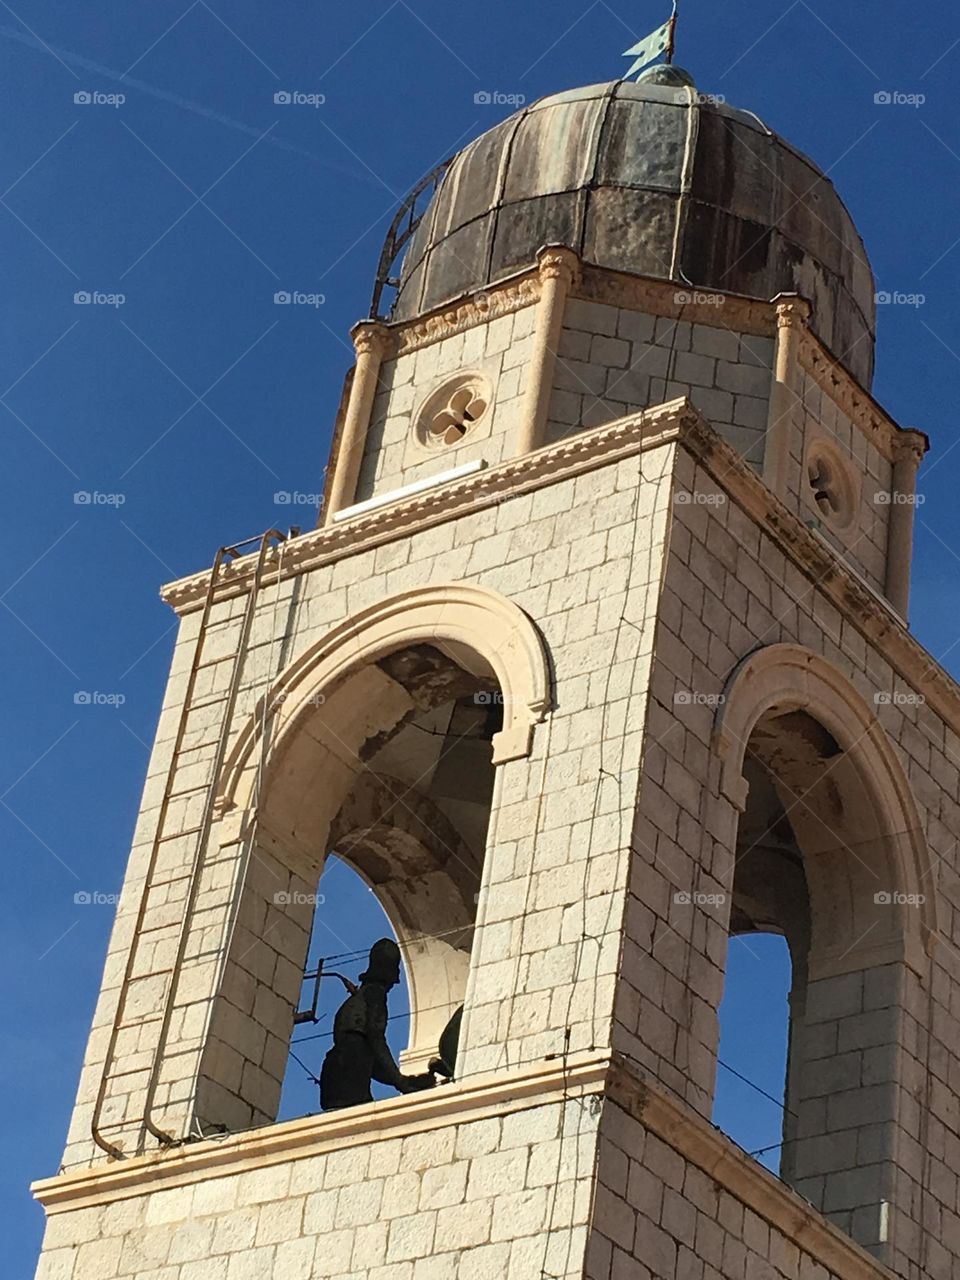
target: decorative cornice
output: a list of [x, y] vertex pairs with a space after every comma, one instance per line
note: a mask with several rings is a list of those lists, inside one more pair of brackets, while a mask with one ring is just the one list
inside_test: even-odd
[[706, 430], [682, 432], [682, 443], [696, 446], [690, 449], [713, 478], [774, 541], [778, 546], [843, 615], [845, 621], [874, 646], [879, 656], [887, 660], [907, 686], [924, 695], [925, 702], [960, 736], [960, 687], [908, 630], [892, 606], [845, 565], [840, 555], [780, 502], [732, 448], [706, 424]]
[[394, 337], [394, 355], [403, 355], [522, 309], [537, 302], [540, 292], [540, 282], [537, 270], [532, 269], [470, 295], [409, 322], [390, 327]]
[[773, 304], [759, 300], [642, 276], [619, 272], [584, 264], [580, 281], [573, 291], [575, 297], [667, 318], [760, 336], [774, 337], [777, 323]]
[[[923, 694], [927, 703], [960, 735], [960, 687], [906, 629], [895, 610], [846, 566], [838, 553], [793, 515], [685, 397], [575, 436], [409, 500], [305, 534], [283, 545], [283, 577], [293, 576], [446, 521], [490, 507], [504, 500], [679, 439], [715, 480], [776, 543], [891, 665], [908, 686]], [[209, 570], [166, 585], [160, 596], [180, 614], [201, 608], [210, 578]], [[224, 572], [220, 598], [246, 593], [252, 583], [254, 555], [231, 562]], [[277, 561], [268, 561], [271, 572]]]
[[[710, 428], [684, 397], [624, 418], [606, 426], [574, 435], [563, 441], [403, 501], [306, 533], [284, 544], [282, 577], [294, 576], [348, 555], [363, 551], [433, 525], [492, 505], [504, 499], [655, 446], [676, 435], [682, 427], [695, 431], [700, 423], [708, 432]], [[210, 581], [210, 569], [164, 586], [160, 596], [180, 614], [201, 607]], [[229, 562], [222, 572], [220, 594], [225, 598], [247, 591], [252, 582], [255, 555]], [[270, 581], [275, 581], [276, 556], [267, 562]]]
[[823, 345], [807, 326], [803, 324], [800, 328], [799, 363], [823, 391], [879, 451], [887, 461], [893, 462], [901, 439], [908, 435], [912, 447], [921, 447], [925, 453], [930, 444], [925, 434], [914, 429], [905, 430], [898, 425], [848, 371]]
[[337, 1150], [376, 1144], [486, 1118], [593, 1095], [605, 1097], [841, 1280], [888, 1280], [890, 1274], [880, 1263], [691, 1108], [617, 1054], [575, 1054], [478, 1077], [429, 1091], [265, 1127], [221, 1139], [212, 1139], [132, 1159], [103, 1163], [33, 1183], [32, 1191], [49, 1215], [92, 1207], [222, 1177], [229, 1177]]

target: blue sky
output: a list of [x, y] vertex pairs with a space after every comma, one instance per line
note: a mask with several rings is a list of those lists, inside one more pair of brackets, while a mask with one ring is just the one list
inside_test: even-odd
[[[510, 110], [474, 102], [478, 91], [533, 97], [621, 74], [621, 51], [666, 18], [667, 2], [556, 0], [549, 7], [498, 0], [453, 5], [437, 0], [371, 0], [366, 5], [169, 0], [121, 6], [101, 0], [22, 0], [0, 5], [3, 141], [0, 255], [5, 266], [0, 363], [6, 552], [0, 594], [5, 679], [0, 818], [8, 890], [0, 901], [2, 924], [3, 1096], [9, 1104], [1, 1184], [11, 1276], [31, 1276], [41, 1222], [25, 1191], [29, 1179], [56, 1171], [113, 914], [109, 904], [75, 904], [74, 894], [118, 892], [171, 651], [174, 618], [156, 597], [159, 584], [209, 563], [216, 547], [279, 522], [311, 524], [310, 505], [275, 505], [275, 492], [317, 492], [342, 378], [350, 360], [346, 330], [366, 312], [383, 230], [399, 200], [424, 172]], [[960, 20], [950, 7], [858, 0], [846, 4], [683, 0], [679, 56], [703, 89], [753, 110], [829, 170], [863, 232], [882, 290], [925, 298], [924, 303], [882, 308], [876, 395], [901, 422], [928, 430], [934, 447], [923, 478], [913, 616], [916, 634], [956, 674], [960, 672], [956, 410], [960, 394], [960, 129], [956, 105]], [[275, 307], [279, 289], [324, 294], [323, 306]], [[757, 1118], [752, 1099], [729, 1096], [730, 1125]], [[775, 1113], [743, 1138], [748, 1146], [777, 1141]], [[323, 106], [274, 104], [277, 91], [326, 96]], [[877, 105], [878, 92], [925, 96], [922, 105]], [[378, 926], [363, 913], [348, 946], [360, 947]], [[782, 1063], [750, 1061], [773, 1092]], [[751, 1012], [745, 1004], [729, 1018], [746, 1030]], [[77, 291], [114, 298], [77, 306]], [[97, 93], [106, 100], [74, 103], [75, 93]], [[100, 496], [78, 505], [77, 491]]]

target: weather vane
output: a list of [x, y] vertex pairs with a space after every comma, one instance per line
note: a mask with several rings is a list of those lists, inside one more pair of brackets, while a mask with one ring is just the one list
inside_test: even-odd
[[641, 72], [664, 53], [667, 65], [672, 64], [675, 47], [675, 37], [678, 13], [678, 0], [673, 0], [673, 11], [668, 21], [648, 36], [624, 52], [623, 56], [631, 56], [636, 59], [624, 76], [624, 80], [637, 72]]

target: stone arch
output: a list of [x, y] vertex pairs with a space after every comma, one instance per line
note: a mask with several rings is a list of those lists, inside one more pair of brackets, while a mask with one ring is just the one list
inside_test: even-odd
[[884, 1205], [896, 1203], [899, 1187], [884, 1155], [910, 1126], [902, 1077], [913, 1029], [908, 991], [929, 979], [929, 951], [936, 928], [935, 889], [920, 815], [897, 753], [866, 700], [826, 659], [797, 644], [776, 644], [749, 654], [730, 675], [717, 716], [714, 739], [721, 796], [739, 813], [728, 882], [731, 933], [780, 932], [787, 938], [792, 962], [780, 1176], [865, 1247], [880, 1248], [887, 1242]]
[[[936, 904], [928, 850], [916, 801], [894, 748], [874, 713], [852, 684], [823, 657], [801, 646], [787, 643], [760, 648], [741, 661], [728, 679], [716, 719], [714, 745], [720, 764], [720, 791], [742, 813], [746, 808], [748, 788], [744, 775], [748, 743], [764, 726], [764, 718], [804, 714], [835, 739], [841, 754], [823, 773], [831, 775], [829, 788], [815, 781], [810, 793], [818, 800], [852, 806], [844, 816], [844, 828], [857, 830], [870, 859], [852, 853], [841, 859], [827, 857], [837, 828], [812, 812], [812, 804], [794, 805], [790, 818], [807, 853], [812, 912], [811, 977], [821, 977], [904, 959], [918, 974], [925, 974], [930, 941], [936, 930]], [[877, 892], [921, 902], [918, 909], [894, 902], [880, 917], [871, 910]], [[848, 939], [867, 935], [858, 947], [837, 938]]]
[[[411, 1033], [403, 1068], [418, 1071], [437, 1053], [439, 1034], [465, 994], [497, 764], [530, 754], [534, 729], [549, 705], [550, 684], [546, 653], [538, 631], [523, 610], [499, 594], [467, 583], [415, 589], [381, 601], [341, 622], [291, 663], [254, 707], [233, 745], [219, 783], [215, 863], [234, 867], [238, 930], [224, 957], [220, 991], [203, 1057], [197, 1113], [202, 1129], [222, 1122], [233, 1128], [275, 1117], [285, 1059], [279, 1048], [289, 1041], [313, 919], [310, 904], [328, 852], [337, 852], [373, 888], [400, 941], [410, 987]], [[267, 1048], [257, 1062], [236, 1065], [228, 1054], [233, 1044], [258, 1041], [260, 1016], [269, 1019]], [[224, 1061], [240, 1074], [240, 1086], [227, 1085]]]
[[[550, 704], [550, 673], [542, 638], [529, 616], [512, 601], [497, 592], [464, 582], [420, 587], [391, 596], [349, 617], [312, 645], [282, 672], [266, 695], [273, 749], [277, 750], [308, 716], [317, 697], [338, 686], [350, 671], [412, 643], [436, 643], [459, 660], [476, 667], [477, 660], [488, 665], [497, 682], [504, 712], [503, 727], [493, 739], [493, 763], [498, 764], [529, 755], [534, 731]], [[253, 800], [254, 762], [260, 746], [265, 710], [262, 699], [242, 728], [227, 758], [218, 792], [219, 811], [248, 808]]]

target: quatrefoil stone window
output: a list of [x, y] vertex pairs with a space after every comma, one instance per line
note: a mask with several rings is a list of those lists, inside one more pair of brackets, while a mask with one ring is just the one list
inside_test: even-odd
[[805, 467], [810, 499], [826, 523], [839, 530], [847, 529], [853, 521], [856, 513], [856, 487], [849, 467], [836, 451], [821, 441], [815, 441], [808, 450]]
[[487, 412], [491, 399], [491, 390], [487, 380], [482, 374], [472, 373], [458, 376], [446, 382], [429, 396], [417, 416], [416, 431], [419, 442], [428, 448], [438, 450], [454, 447], [463, 441]]

